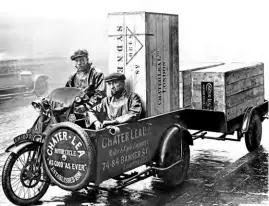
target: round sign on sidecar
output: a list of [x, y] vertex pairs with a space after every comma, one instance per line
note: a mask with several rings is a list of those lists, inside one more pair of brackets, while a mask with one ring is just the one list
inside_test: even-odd
[[43, 159], [45, 167], [47, 173], [54, 183], [63, 189], [72, 190], [72, 191], [81, 189], [87, 185], [93, 171], [94, 158], [95, 154], [95, 149], [93, 145], [86, 132], [80, 127], [70, 122], [64, 122], [56, 125], [48, 134], [43, 147]]

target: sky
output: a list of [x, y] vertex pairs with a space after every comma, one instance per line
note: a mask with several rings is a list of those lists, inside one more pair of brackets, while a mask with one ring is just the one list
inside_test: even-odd
[[95, 1], [89, 0], [17, 0], [0, 0], [0, 59], [14, 58], [35, 58], [47, 56], [54, 56], [69, 57], [73, 51], [79, 48], [84, 48], [88, 50], [92, 58], [100, 60], [108, 58], [108, 26], [107, 14], [113, 12], [144, 11], [170, 13], [179, 15], [179, 49], [180, 61], [268, 61], [269, 57], [269, 33], [268, 29], [269, 25], [269, 16], [267, 0], [246, 1], [236, 0], [227, 0], [223, 1], [213, 0], [188, 0], [183, 1], [179, 0], [137, 0], [133, 1], [121, 0], [106, 1], [102, 0]]

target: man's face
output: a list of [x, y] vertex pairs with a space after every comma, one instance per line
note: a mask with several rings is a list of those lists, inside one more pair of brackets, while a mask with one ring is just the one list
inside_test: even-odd
[[114, 80], [107, 82], [107, 84], [110, 90], [111, 90], [111, 94], [114, 95], [118, 92], [122, 90], [123, 89], [125, 85], [124, 80]]
[[75, 59], [75, 65], [78, 70], [83, 70], [87, 63], [88, 62], [87, 57], [79, 57]]

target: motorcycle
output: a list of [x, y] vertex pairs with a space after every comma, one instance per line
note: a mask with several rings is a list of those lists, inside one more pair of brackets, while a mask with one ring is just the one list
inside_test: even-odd
[[[84, 112], [90, 110], [100, 112], [89, 100], [85, 93], [75, 88], [60, 88], [51, 92], [48, 97], [32, 102], [33, 107], [39, 112], [39, 116], [31, 128], [25, 133], [14, 138], [14, 143], [5, 152], [11, 152], [3, 168], [2, 183], [3, 190], [7, 198], [13, 203], [19, 205], [27, 205], [36, 203], [46, 192], [50, 184], [55, 185], [67, 191], [77, 191], [83, 189], [87, 190], [92, 188], [100, 190], [119, 190], [131, 184], [153, 176], [161, 178], [166, 186], [171, 187], [181, 184], [186, 176], [190, 160], [190, 152], [189, 145], [193, 144], [191, 134], [182, 125], [178, 117], [186, 115], [189, 110], [180, 110], [124, 124], [114, 125], [96, 130], [89, 126], [86, 115], [92, 113]], [[111, 189], [100, 186], [102, 182], [112, 178], [117, 181], [117, 185]], [[143, 170], [131, 171], [143, 165], [147, 166]]]
[[57, 123], [69, 121], [78, 125], [84, 129], [86, 125], [85, 111], [91, 109], [88, 96], [82, 91], [76, 88], [59, 88], [54, 90], [45, 98], [41, 98], [33, 102], [32, 105], [39, 115], [31, 128], [24, 134], [22, 134], [14, 138], [14, 143], [6, 149], [6, 152], [11, 152], [7, 159], [3, 168], [2, 177], [2, 184], [3, 190], [7, 198], [13, 203], [19, 205], [26, 205], [34, 203], [38, 200], [45, 194], [51, 183], [50, 179], [46, 173], [42, 158], [42, 147], [47, 134]]

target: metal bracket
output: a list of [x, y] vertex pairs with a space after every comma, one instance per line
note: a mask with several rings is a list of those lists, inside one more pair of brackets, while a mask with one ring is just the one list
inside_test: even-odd
[[[169, 169], [182, 162], [184, 161], [181, 159], [180, 160], [167, 167], [164, 168], [152, 166], [151, 168], [155, 170], [162, 171], [168, 170]], [[182, 152], [182, 149], [181, 150]], [[182, 157], [182, 154], [181, 155]]]
[[129, 185], [142, 180], [147, 178], [156, 174], [156, 170], [155, 172], [152, 168], [147, 168], [147, 169], [130, 178], [126, 180], [118, 181], [119, 186], [114, 189], [118, 190], [121, 189]]
[[[205, 136], [207, 133], [208, 132], [204, 132], [201, 130], [192, 134], [193, 138], [193, 140], [195, 140], [199, 138], [204, 139], [211, 139], [225, 141], [225, 140], [236, 141], [240, 141], [240, 138], [234, 139], [230, 138], [226, 138], [227, 134], [228, 133], [223, 133], [223, 134], [217, 137]], [[198, 135], [199, 134], [201, 135]]]
[[248, 107], [246, 111], [243, 118], [242, 128], [241, 130], [243, 134], [247, 132], [249, 127], [250, 119], [252, 115], [252, 113], [255, 108], [253, 107], [254, 108]]

